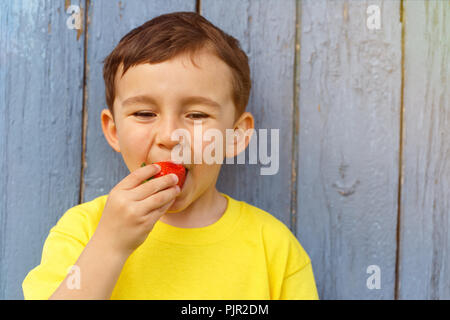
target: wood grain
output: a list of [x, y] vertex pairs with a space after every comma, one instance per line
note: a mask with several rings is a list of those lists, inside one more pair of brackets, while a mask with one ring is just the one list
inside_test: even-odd
[[[394, 299], [396, 252], [397, 207], [401, 75], [401, 32], [398, 1], [302, 1], [299, 85], [298, 192], [298, 238], [310, 254], [321, 299]], [[366, 25], [367, 17], [366, 11], [369, 5], [379, 5], [381, 16], [381, 29], [369, 30]], [[381, 270], [381, 289], [369, 290], [365, 284], [369, 275], [366, 271], [369, 265], [378, 265]]]
[[450, 23], [450, 3], [446, 1], [404, 1], [405, 37], [404, 96], [404, 140], [403, 163], [404, 179], [402, 184], [399, 271], [399, 287], [398, 298], [403, 299], [450, 299], [450, 232], [450, 146], [449, 142], [450, 132], [450, 86], [449, 82], [450, 68]]
[[[43, 243], [50, 229], [65, 211], [78, 203], [79, 197], [81, 158], [81, 131], [83, 80], [83, 36], [77, 40], [77, 30], [67, 28], [66, 22], [69, 17], [62, 2], [50, 1], [31, 2], [27, 1], [2, 2], [0, 13], [0, 42], [2, 46], [0, 54], [0, 162], [2, 173], [0, 177], [1, 260], [0, 265], [0, 299], [23, 299], [21, 284], [26, 274], [40, 262]], [[73, 4], [84, 6], [84, 2], [72, 1]]]

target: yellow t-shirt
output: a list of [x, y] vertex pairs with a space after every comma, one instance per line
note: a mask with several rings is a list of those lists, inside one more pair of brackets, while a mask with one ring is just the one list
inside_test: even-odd
[[[227, 209], [219, 220], [209, 226], [198, 228], [180, 228], [158, 221], [143, 244], [132, 253], [125, 263], [110, 299], [221, 299], [225, 300], [232, 299], [318, 299], [310, 258], [290, 230], [280, 221], [268, 213], [251, 205], [222, 194], [228, 201]], [[108, 196], [104, 195], [93, 200], [73, 207], [67, 211], [50, 231], [43, 248], [41, 263], [29, 272], [22, 284], [25, 299], [48, 299], [64, 279], [69, 269], [76, 261], [96, 229]]]

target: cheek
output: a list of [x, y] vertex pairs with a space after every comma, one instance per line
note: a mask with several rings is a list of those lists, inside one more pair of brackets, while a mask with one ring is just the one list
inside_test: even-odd
[[128, 124], [124, 124], [121, 128], [120, 132], [118, 134], [121, 145], [124, 148], [131, 151], [140, 150], [144, 151], [149, 143], [150, 139], [148, 130], [135, 125]]

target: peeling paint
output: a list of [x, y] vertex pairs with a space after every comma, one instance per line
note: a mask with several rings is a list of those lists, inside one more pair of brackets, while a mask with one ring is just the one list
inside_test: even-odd
[[80, 9], [80, 14], [81, 26], [78, 30], [77, 28], [77, 41], [78, 41], [83, 32], [84, 20], [84, 10], [81, 6]]
[[345, 2], [343, 8], [343, 18], [345, 22], [348, 22], [348, 2]]
[[118, 2], [119, 10], [119, 14], [120, 20], [121, 20], [123, 16], [122, 12], [123, 10], [122, 1], [120, 1]]

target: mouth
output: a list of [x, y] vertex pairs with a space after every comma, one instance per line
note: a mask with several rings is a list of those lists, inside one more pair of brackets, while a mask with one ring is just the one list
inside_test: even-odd
[[181, 191], [183, 191], [186, 185], [186, 181], [187, 181], [190, 170], [188, 166], [185, 164], [181, 162], [168, 161], [174, 163], [175, 163], [175, 164], [183, 166], [185, 170], [185, 175], [184, 182], [182, 186]]
[[184, 164], [183, 166], [185, 169], [185, 183], [184, 181], [183, 186], [182, 190], [183, 190], [186, 184], [187, 178], [188, 180], [189, 168], [187, 168]]
[[[188, 176], [190, 171], [189, 167], [185, 164], [181, 162], [179, 162], [168, 160], [160, 160], [162, 161], [158, 161], [148, 162], [151, 163], [160, 163], [160, 166], [162, 166], [162, 172], [159, 173], [155, 176], [157, 177], [161, 175], [167, 174], [170, 172], [174, 171], [173, 173], [177, 174], [181, 180], [180, 171], [180, 166], [181, 166], [185, 169], [183, 182], [179, 183], [181, 186], [181, 190], [183, 190], [185, 186], [186, 179], [188, 179]], [[172, 163], [176, 165], [178, 169], [174, 168], [170, 168], [164, 167], [163, 163]], [[146, 162], [142, 162], [141, 167], [146, 166]], [[175, 172], [178, 171], [178, 173]]]
[[169, 161], [166, 162], [171, 162], [178, 165], [182, 165], [185, 169], [185, 174], [187, 177], [187, 175], [189, 171], [189, 167], [185, 164], [181, 162], [178, 162], [169, 160]]

